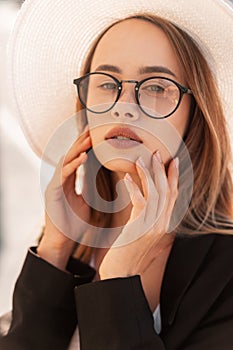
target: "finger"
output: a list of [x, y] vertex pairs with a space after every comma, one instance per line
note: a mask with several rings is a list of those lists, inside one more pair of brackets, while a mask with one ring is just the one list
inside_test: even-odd
[[145, 209], [145, 217], [144, 224], [145, 222], [146, 231], [149, 231], [156, 223], [158, 219], [157, 215], [157, 211], [159, 196], [157, 189], [149, 171], [146, 167], [143, 161], [139, 158], [137, 162], [136, 162], [138, 174], [140, 178], [145, 194], [147, 205]]
[[170, 162], [168, 170], [168, 174], [167, 179], [168, 177], [169, 196], [169, 203], [168, 210], [172, 211], [178, 196], [178, 191], [179, 171], [179, 160], [177, 157]]
[[91, 146], [91, 139], [89, 134], [88, 131], [86, 133], [78, 137], [78, 139], [73, 143], [71, 147], [66, 154], [64, 162], [65, 164], [70, 162], [74, 159], [81, 153], [88, 150]]
[[160, 155], [159, 151], [157, 151], [154, 155], [153, 153], [152, 162], [153, 176], [156, 188], [158, 192], [158, 200], [157, 213], [157, 217], [159, 217], [164, 209], [167, 197], [168, 183], [167, 176], [165, 170], [165, 168]]
[[142, 194], [140, 190], [129, 174], [127, 173], [124, 178], [125, 184], [129, 194], [133, 207], [131, 213], [129, 222], [130, 221], [132, 221], [136, 219], [143, 211], [146, 205], [146, 201]]
[[139, 178], [140, 178], [144, 195], [146, 200], [148, 201], [150, 196], [150, 199], [154, 201], [156, 201], [156, 203], [154, 203], [156, 206], [157, 201], [158, 197], [157, 191], [155, 187], [155, 185], [151, 177], [151, 175], [149, 171], [149, 169], [147, 169], [141, 157], [140, 156], [136, 162], [136, 167], [138, 174]]
[[50, 182], [48, 186], [50, 188], [59, 188], [61, 185], [61, 177], [62, 169], [64, 161], [64, 157], [65, 156], [61, 157], [57, 165], [56, 166], [54, 173]]
[[69, 163], [65, 165], [62, 169], [62, 184], [64, 183], [69, 176], [75, 172], [76, 172], [77, 168], [81, 165], [87, 160], [87, 156], [86, 152], [82, 152], [80, 155]]
[[89, 126], [90, 125], [86, 124], [83, 130], [82, 134], [83, 134], [88, 131], [89, 133]]
[[167, 198], [166, 203], [164, 207], [163, 224], [166, 233], [167, 232], [171, 232], [169, 228], [170, 226], [172, 216], [176, 200], [177, 200], [178, 192], [178, 170], [175, 163], [179, 161], [176, 161], [172, 160], [169, 165], [167, 174], [168, 181]]
[[69, 150], [66, 155], [64, 161], [64, 165], [68, 164], [80, 155], [80, 153], [87, 151], [90, 147], [91, 149], [92, 144], [91, 139], [89, 134], [88, 136], [88, 131], [84, 134], [86, 135], [82, 135], [74, 142]]

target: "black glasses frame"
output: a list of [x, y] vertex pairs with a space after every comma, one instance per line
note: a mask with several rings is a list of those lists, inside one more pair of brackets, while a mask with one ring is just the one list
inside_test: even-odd
[[[84, 108], [85, 108], [89, 111], [96, 114], [102, 114], [107, 112], [113, 108], [115, 106], [119, 99], [121, 94], [122, 88], [122, 83], [134, 83], [135, 85], [135, 98], [138, 105], [142, 112], [148, 116], [154, 119], [163, 119], [167, 118], [173, 114], [178, 108], [181, 102], [182, 98], [184, 94], [192, 94], [192, 91], [188, 88], [183, 86], [177, 82], [172, 79], [162, 76], [154, 76], [147, 78], [144, 79], [140, 81], [134, 80], [122, 80], [120, 81], [116, 78], [110, 74], [101, 72], [91, 72], [77, 79], [74, 79], [73, 82], [77, 87], [77, 91], [78, 93], [79, 99]], [[178, 87], [180, 93], [179, 100], [174, 110], [170, 113], [169, 114], [162, 117], [156, 117], [151, 115], [145, 111], [142, 107], [140, 103], [138, 94], [140, 86], [145, 82], [152, 79], [164, 79], [173, 83], [174, 84]], [[97, 112], [92, 110], [86, 106], [86, 104], [82, 99], [80, 92], [80, 85], [83, 79], [84, 79], [91, 75], [96, 75], [94, 74], [99, 74], [107, 76], [114, 80], [116, 82], [118, 89], [118, 91], [116, 99], [112, 106], [106, 110], [101, 112]]]

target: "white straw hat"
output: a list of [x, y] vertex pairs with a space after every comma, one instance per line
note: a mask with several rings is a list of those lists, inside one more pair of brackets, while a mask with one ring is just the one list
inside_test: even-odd
[[220, 0], [100, 0], [26, 0], [19, 13], [9, 44], [9, 68], [8, 72], [11, 90], [16, 104], [21, 126], [29, 143], [38, 156], [41, 156], [50, 137], [60, 124], [75, 113], [77, 97], [73, 79], [79, 77], [82, 64], [94, 39], [107, 27], [118, 20], [139, 13], [152, 13], [165, 18], [175, 23], [191, 35], [200, 45], [216, 77], [223, 100], [223, 104], [229, 124], [233, 130], [233, 66], [232, 62], [233, 54], [233, 9], [231, 1]]

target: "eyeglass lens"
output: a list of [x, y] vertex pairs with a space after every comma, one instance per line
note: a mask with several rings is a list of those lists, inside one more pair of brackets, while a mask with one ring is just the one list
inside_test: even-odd
[[[155, 78], [150, 78], [139, 84], [139, 86], [137, 94], [140, 107], [145, 113], [155, 118], [162, 118], [171, 114], [176, 109], [180, 99], [180, 90], [176, 84], [166, 78], [154, 77]], [[95, 113], [103, 113], [111, 109], [119, 97], [120, 92], [119, 89], [119, 83], [110, 76], [100, 73], [95, 74], [90, 74], [82, 79], [79, 84], [79, 96], [82, 103], [90, 110]]]

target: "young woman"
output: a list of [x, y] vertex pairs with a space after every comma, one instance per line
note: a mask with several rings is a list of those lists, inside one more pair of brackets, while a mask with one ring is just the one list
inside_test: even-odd
[[[231, 349], [233, 345], [233, 275], [232, 271], [233, 225], [232, 177], [230, 171], [231, 151], [227, 124], [231, 105], [229, 84], [224, 97], [228, 104], [224, 114], [222, 103], [224, 89], [219, 79], [225, 77], [225, 83], [233, 74], [231, 66], [226, 76], [215, 61], [223, 48], [232, 51], [226, 40], [207, 30], [211, 25], [205, 23], [201, 2], [190, 3], [178, 1], [174, 10], [167, 13], [172, 1], [150, 2], [130, 1], [126, 4], [117, 2], [111, 9], [112, 16], [107, 23], [98, 24], [108, 5], [103, 1], [94, 1], [90, 10], [82, 2], [76, 15], [81, 22], [82, 34], [91, 30], [95, 34], [90, 42], [79, 77], [72, 77], [78, 89], [77, 116], [81, 134], [57, 165], [55, 173], [46, 190], [46, 213], [43, 234], [38, 246], [30, 249], [15, 288], [11, 326], [0, 340], [1, 349], [110, 349], [188, 349]], [[25, 23], [33, 27], [33, 19], [49, 16], [48, 3], [38, 6], [32, 1], [26, 1], [17, 27], [25, 33]], [[205, 3], [211, 20], [217, 12], [223, 24], [233, 27], [233, 14], [229, 4], [222, 1]], [[27, 109], [21, 95], [17, 100], [20, 105], [25, 131], [30, 131], [29, 119], [30, 100]], [[75, 7], [60, 0], [58, 6], [62, 21], [73, 15]], [[84, 168], [82, 193], [77, 194], [75, 187], [76, 175], [83, 164]], [[43, 94], [51, 106], [54, 91], [47, 95], [44, 83], [44, 89], [33, 92], [40, 102]], [[58, 9], [54, 9], [52, 21], [55, 32], [50, 34], [55, 44], [58, 25]], [[43, 122], [51, 125], [52, 111], [38, 104], [37, 117], [44, 108], [48, 118]], [[53, 74], [62, 74], [56, 69], [62, 61], [54, 54]], [[87, 24], [91, 17], [94, 23], [84, 30], [82, 20], [85, 13]], [[80, 50], [86, 43], [80, 32], [74, 32], [83, 40], [77, 43]], [[214, 37], [223, 46], [210, 48]], [[62, 93], [56, 90], [56, 98], [66, 94], [64, 84]], [[37, 141], [32, 132], [30, 137], [35, 146]], [[47, 30], [41, 26], [41, 36]], [[195, 20], [194, 8], [199, 16]], [[59, 53], [63, 47], [59, 41]], [[53, 136], [48, 143], [53, 145]]]

